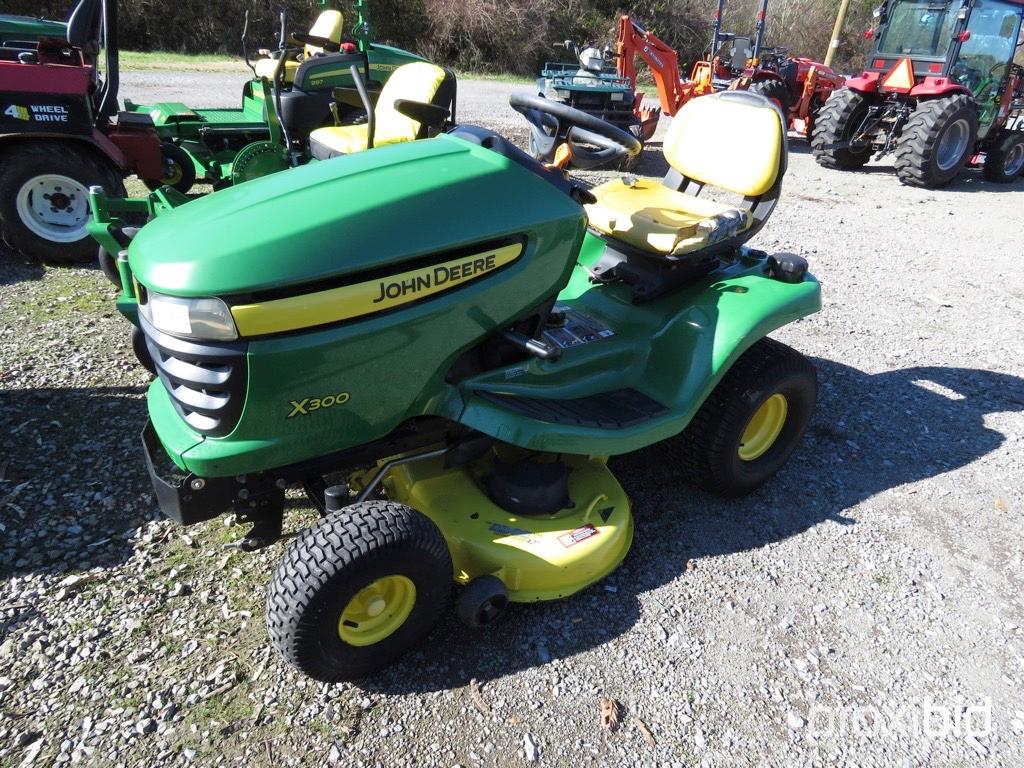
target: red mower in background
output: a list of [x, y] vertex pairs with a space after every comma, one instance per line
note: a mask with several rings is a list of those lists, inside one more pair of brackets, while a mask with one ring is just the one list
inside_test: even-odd
[[42, 37], [31, 47], [0, 47], [0, 227], [7, 244], [26, 255], [57, 262], [94, 261], [97, 247], [85, 228], [89, 218], [88, 189], [94, 185], [102, 187], [108, 196], [126, 197], [122, 179], [131, 173], [158, 183], [167, 174], [159, 138], [148, 115], [117, 112], [118, 79], [115, 0], [79, 0], [68, 19], [66, 39]]
[[719, 0], [713, 24], [713, 36], [709, 57], [694, 63], [689, 80], [683, 80], [679, 73], [677, 52], [627, 15], [622, 15], [619, 20], [616, 50], [618, 73], [636, 85], [636, 57], [641, 58], [651, 70], [659, 96], [660, 108], [643, 107], [638, 98], [638, 116], [642, 123], [657, 120], [661, 111], [673, 116], [689, 99], [722, 90], [749, 90], [764, 96], [777, 104], [786, 116], [789, 129], [809, 137], [815, 117], [834, 90], [844, 85], [844, 77], [822, 63], [803, 57], [791, 57], [785, 48], [764, 47], [764, 31], [768, 0], [762, 0], [753, 37], [722, 31], [721, 24], [726, 0]]
[[854, 170], [892, 151], [898, 180], [913, 187], [938, 188], [951, 182], [965, 166], [980, 164], [987, 180], [1008, 184], [1024, 172], [1024, 34], [1024, 0], [886, 0], [875, 12], [875, 25], [865, 36], [875, 41], [867, 70], [836, 93], [823, 110], [812, 135], [812, 151], [819, 165], [839, 170]]

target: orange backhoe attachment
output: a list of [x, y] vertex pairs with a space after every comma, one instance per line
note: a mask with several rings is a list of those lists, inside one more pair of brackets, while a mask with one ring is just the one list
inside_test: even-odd
[[[683, 80], [680, 76], [677, 51], [645, 29], [625, 13], [619, 17], [616, 48], [617, 72], [619, 76], [629, 79], [636, 94], [635, 111], [642, 126], [645, 141], [653, 134], [662, 111], [671, 117], [691, 98], [713, 93], [711, 62], [699, 61], [695, 64], [689, 80]], [[637, 89], [636, 57], [643, 60], [651, 71], [658, 93], [660, 108], [643, 105], [643, 92]]]

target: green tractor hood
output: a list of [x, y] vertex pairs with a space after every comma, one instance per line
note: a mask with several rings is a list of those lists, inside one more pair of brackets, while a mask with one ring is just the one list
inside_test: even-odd
[[151, 290], [178, 296], [235, 295], [282, 289], [373, 270], [505, 236], [528, 236], [544, 223], [567, 218], [583, 220], [583, 208], [549, 184], [508, 158], [456, 137], [443, 135], [432, 139], [401, 144], [316, 163], [254, 180], [194, 201], [148, 223], [130, 244], [129, 261], [134, 278]]
[[5, 14], [0, 14], [0, 44], [12, 42], [35, 42], [42, 37], [48, 37], [66, 39], [67, 31], [67, 26], [65, 22], [29, 16]]

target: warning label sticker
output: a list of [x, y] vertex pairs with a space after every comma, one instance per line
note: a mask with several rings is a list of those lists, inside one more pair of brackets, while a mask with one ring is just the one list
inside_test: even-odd
[[573, 309], [565, 305], [556, 305], [552, 313], [565, 319], [560, 326], [548, 326], [543, 332], [544, 339], [562, 349], [579, 346], [616, 335], [611, 329], [594, 318]]
[[591, 524], [588, 524], [575, 529], [558, 537], [559, 542], [565, 547], [568, 548], [599, 534], [599, 530]]

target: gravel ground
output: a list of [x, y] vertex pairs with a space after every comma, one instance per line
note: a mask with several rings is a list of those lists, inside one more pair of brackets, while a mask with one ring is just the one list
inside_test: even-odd
[[[283, 543], [251, 556], [230, 547], [240, 533], [219, 520], [185, 530], [158, 518], [137, 447], [147, 376], [133, 360], [110, 287], [97, 270], [41, 267], [5, 253], [0, 268], [0, 764], [460, 766], [1018, 766], [1024, 763], [1024, 554], [1019, 533], [1024, 512], [1024, 319], [1019, 226], [1024, 180], [1006, 187], [986, 184], [973, 171], [946, 192], [902, 188], [884, 164], [852, 176], [820, 170], [796, 141], [783, 201], [755, 245], [805, 255], [823, 284], [825, 309], [777, 334], [817, 362], [821, 386], [818, 408], [805, 443], [779, 477], [747, 499], [725, 502], [683, 486], [670, 458], [656, 448], [614, 460], [613, 467], [633, 498], [637, 529], [633, 550], [613, 577], [564, 602], [514, 608], [488, 632], [472, 632], [448, 618], [423, 648], [363, 685], [324, 686], [299, 677], [269, 649], [263, 625], [264, 589]], [[496, 95], [488, 108], [480, 85], [463, 83], [463, 118], [506, 124], [502, 105], [511, 85], [487, 83]], [[144, 86], [152, 72], [124, 76], [123, 93], [156, 99]], [[615, 699], [620, 728], [605, 731], [600, 722], [602, 696]], [[314, 518], [296, 497], [286, 528], [294, 532]], [[657, 176], [665, 167], [652, 144], [638, 170]], [[212, 76], [191, 76], [207, 96]]]

